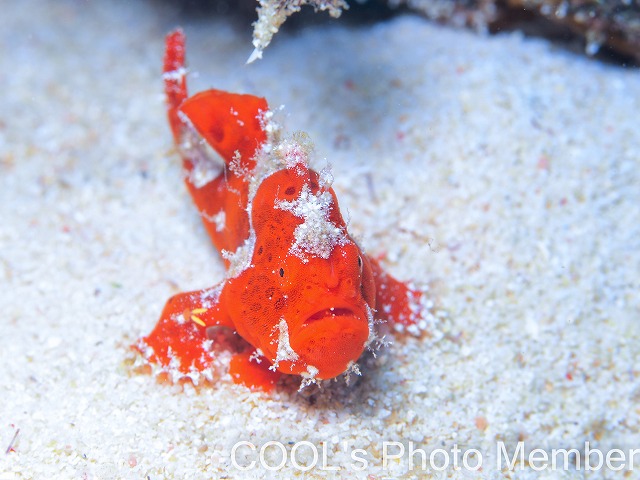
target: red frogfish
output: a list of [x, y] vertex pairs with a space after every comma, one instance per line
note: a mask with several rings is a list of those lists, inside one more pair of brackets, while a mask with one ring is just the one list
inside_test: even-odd
[[302, 386], [358, 370], [356, 362], [377, 338], [376, 323], [385, 322], [407, 326], [417, 323], [426, 310], [424, 294], [386, 273], [375, 259], [368, 257], [349, 235], [329, 175], [325, 170], [319, 173], [309, 167], [309, 143], [302, 133], [283, 139], [264, 98], [212, 89], [187, 97], [184, 34], [178, 29], [167, 36], [164, 63], [164, 78], [169, 123], [183, 163], [186, 185], [202, 218], [204, 225], [226, 268], [225, 279], [211, 288], [177, 294], [168, 300], [154, 329], [134, 346], [148, 361], [159, 365], [161, 369], [194, 378], [209, 368], [213, 359], [207, 332], [212, 326], [234, 330], [250, 346], [232, 358], [229, 370], [234, 382], [269, 391], [282, 374], [302, 376]]

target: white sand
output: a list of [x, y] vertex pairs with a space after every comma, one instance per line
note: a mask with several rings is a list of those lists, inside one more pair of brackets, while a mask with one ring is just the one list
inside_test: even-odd
[[[160, 2], [47, 2], [32, 0], [5, 4], [0, 20], [0, 397], [0, 478], [235, 478], [276, 477], [263, 469], [242, 473], [231, 465], [230, 450], [237, 441], [248, 440], [260, 447], [268, 441], [326, 443], [329, 465], [342, 467], [340, 472], [321, 470], [321, 461], [308, 477], [418, 477], [420, 470], [407, 474], [407, 457], [382, 468], [383, 441], [415, 442], [415, 448], [476, 449], [485, 457], [482, 472], [446, 471], [451, 477], [582, 478], [583, 471], [495, 471], [496, 444], [502, 439], [511, 453], [521, 438], [527, 448], [601, 448], [640, 448], [639, 276], [640, 270], [640, 77], [637, 71], [599, 63], [539, 41], [508, 35], [489, 38], [436, 26], [418, 18], [400, 18], [385, 24], [353, 28], [337, 21], [330, 27], [310, 27], [294, 37], [280, 33], [259, 63], [243, 66], [251, 49], [249, 25], [242, 33], [214, 18], [186, 24], [189, 65], [200, 75], [190, 80], [192, 93], [209, 86], [264, 95], [273, 107], [286, 104], [287, 128], [307, 131], [316, 144], [317, 166], [332, 163], [338, 196], [352, 231], [372, 254], [387, 252], [389, 270], [401, 278], [431, 283], [434, 300], [449, 317], [436, 332], [436, 339], [399, 338], [375, 361], [367, 360], [360, 382], [347, 388], [342, 381], [320, 392], [259, 394], [233, 384], [224, 371], [217, 385], [198, 394], [156, 384], [152, 377], [130, 373], [128, 345], [152, 328], [171, 293], [213, 285], [222, 278], [222, 268], [185, 190], [165, 119], [160, 73], [164, 34], [180, 20]], [[368, 470], [356, 473], [349, 454], [363, 448]], [[598, 471], [591, 478], [620, 478], [621, 473]], [[297, 459], [308, 463], [311, 449], [302, 445]], [[290, 460], [281, 474], [297, 473]], [[629, 476], [640, 479], [640, 464]]]

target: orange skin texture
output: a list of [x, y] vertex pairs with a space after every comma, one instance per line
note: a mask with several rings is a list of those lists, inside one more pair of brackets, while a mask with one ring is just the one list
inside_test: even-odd
[[[179, 30], [167, 35], [164, 69], [169, 122], [177, 145], [181, 145], [187, 132], [195, 130], [222, 158], [224, 165], [219, 175], [202, 185], [192, 179], [199, 151], [181, 150], [187, 188], [202, 216], [205, 227], [218, 252], [236, 252], [250, 237], [255, 239], [248, 265], [212, 288], [178, 294], [169, 299], [154, 330], [134, 346], [150, 361], [185, 374], [210, 368], [213, 360], [207, 341], [207, 328], [216, 326], [230, 328], [249, 344], [248, 349], [235, 355], [229, 365], [233, 382], [268, 391], [272, 389], [281, 374], [310, 376], [315, 379], [329, 379], [344, 373], [362, 354], [372, 336], [373, 318], [408, 325], [416, 320], [415, 309], [421, 294], [384, 272], [378, 263], [364, 254], [348, 234], [333, 189], [322, 184], [318, 174], [301, 163], [289, 165], [265, 177], [259, 185], [253, 198], [249, 199], [250, 174], [256, 166], [255, 155], [267, 140], [261, 119], [269, 107], [263, 98], [208, 89], [188, 99], [184, 74], [184, 34]], [[327, 221], [341, 232], [340, 241], [334, 243], [327, 255], [295, 252], [296, 230], [306, 219], [282, 205], [290, 205], [302, 196], [302, 191], [315, 196], [324, 195]], [[224, 211], [224, 226], [212, 218]], [[227, 256], [222, 257], [228, 269], [231, 263]], [[257, 350], [263, 355], [258, 359], [251, 353]]]

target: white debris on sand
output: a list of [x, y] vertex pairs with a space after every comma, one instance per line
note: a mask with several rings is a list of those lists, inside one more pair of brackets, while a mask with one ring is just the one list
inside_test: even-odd
[[[225, 370], [230, 354], [213, 346], [220, 365], [212, 388], [158, 385], [151, 376], [132, 373], [129, 346], [152, 329], [170, 295], [218, 284], [225, 274], [184, 186], [164, 108], [161, 73], [164, 34], [181, 20], [166, 2], [41, 2], [30, 0], [7, 4], [0, 17], [0, 85], [0, 282], [0, 478], [271, 478], [256, 456], [267, 441], [281, 441], [289, 453], [296, 442], [311, 442], [339, 472], [314, 468], [305, 474], [315, 478], [418, 477], [422, 472], [407, 473], [408, 457], [383, 463], [383, 441], [426, 449], [477, 449], [484, 455], [482, 472], [443, 471], [440, 478], [504, 478], [494, 465], [498, 440], [512, 453], [521, 439], [527, 449], [584, 448], [585, 440], [600, 450], [640, 448], [639, 375], [640, 170], [638, 166], [640, 90], [639, 71], [593, 61], [544, 42], [513, 35], [486, 37], [436, 26], [420, 18], [404, 17], [376, 25], [313, 27], [270, 45], [268, 57], [245, 68], [246, 40], [223, 18], [183, 23], [187, 36], [191, 92], [211, 87], [265, 96], [272, 106], [287, 105], [286, 130], [305, 130], [313, 140], [319, 163], [331, 162], [335, 189], [351, 233], [396, 276], [428, 285], [436, 308], [449, 314], [434, 336], [387, 335], [391, 345], [358, 360], [362, 376], [296, 391], [299, 384], [267, 396], [234, 384]], [[584, 471], [535, 471], [528, 467], [511, 475], [521, 479], [582, 477]], [[239, 448], [237, 460], [242, 467], [258, 459], [256, 470], [238, 471], [230, 456], [238, 441], [250, 441], [259, 449]], [[368, 468], [356, 472], [351, 453], [363, 450]], [[313, 450], [304, 445], [297, 450], [299, 464], [313, 461]], [[291, 477], [299, 474], [289, 459], [278, 476]]]

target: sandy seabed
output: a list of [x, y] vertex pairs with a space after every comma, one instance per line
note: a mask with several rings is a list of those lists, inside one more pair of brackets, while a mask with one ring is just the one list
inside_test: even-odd
[[[278, 36], [259, 63], [243, 65], [251, 50], [249, 29], [240, 31], [226, 18], [184, 19], [163, 2], [50, 2], [31, 0], [4, 5], [0, 27], [0, 478], [274, 478], [279, 474], [261, 467], [259, 451], [268, 441], [282, 442], [288, 455], [280, 476], [302, 475], [295, 463], [312, 466], [304, 478], [584, 478], [584, 467], [545, 469], [497, 467], [501, 446], [512, 456], [522, 440], [525, 459], [532, 450], [577, 449], [621, 450], [627, 459], [622, 472], [598, 468], [590, 478], [640, 478], [640, 450], [630, 469], [630, 449], [640, 449], [640, 177], [640, 77], [638, 70], [600, 63], [543, 41], [510, 34], [488, 37], [437, 26], [418, 17], [403, 17], [373, 25], [354, 26], [338, 21]], [[385, 266], [398, 277], [427, 284], [443, 319], [429, 338], [399, 335], [376, 357], [364, 358], [362, 378], [348, 386], [342, 381], [299, 393], [287, 388], [268, 396], [234, 384], [224, 370], [230, 354], [221, 352], [217, 384], [199, 391], [157, 384], [151, 376], [132, 373], [129, 345], [152, 328], [166, 299], [173, 293], [214, 285], [224, 273], [184, 187], [165, 117], [160, 73], [164, 34], [180, 23], [187, 33], [191, 92], [211, 87], [266, 96], [273, 108], [282, 104], [286, 128], [306, 131], [315, 143], [315, 166], [332, 165], [338, 197], [352, 233], [370, 254], [386, 254]], [[421, 469], [419, 452], [412, 471], [398, 444], [427, 452], [427, 467], [439, 467], [449, 454], [450, 466], [442, 472]], [[482, 454], [482, 468], [473, 472], [461, 465], [464, 451]], [[278, 465], [278, 446], [270, 444], [267, 465]], [[467, 456], [469, 467], [477, 465], [478, 454]]]

